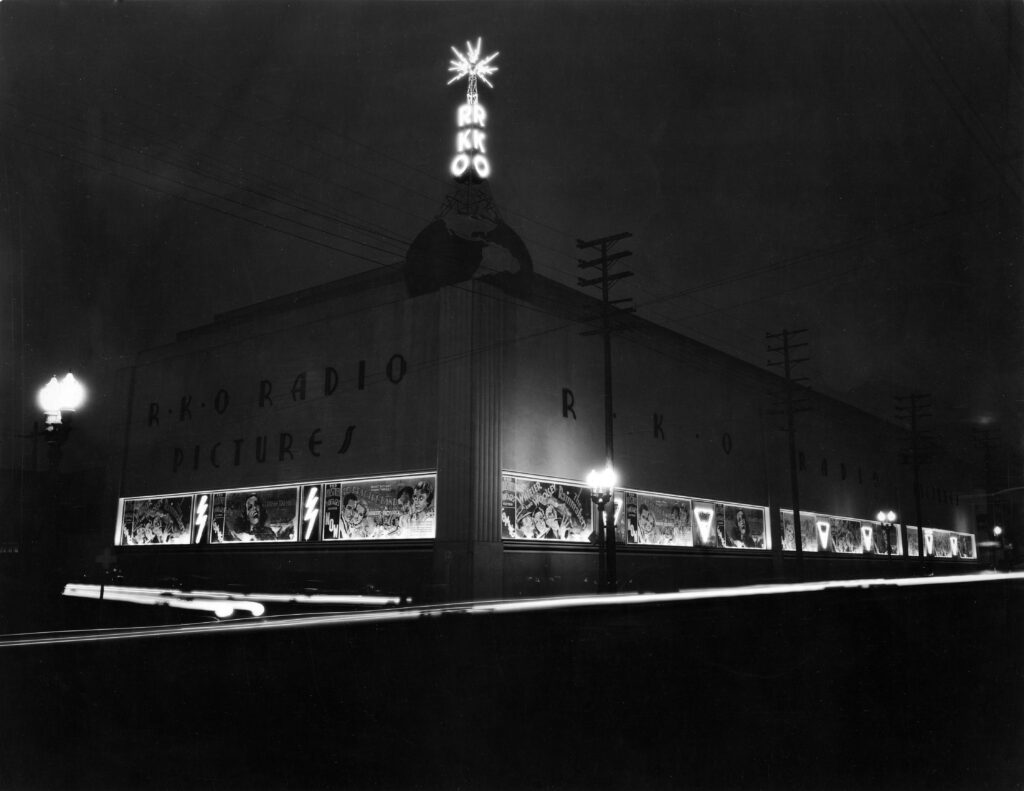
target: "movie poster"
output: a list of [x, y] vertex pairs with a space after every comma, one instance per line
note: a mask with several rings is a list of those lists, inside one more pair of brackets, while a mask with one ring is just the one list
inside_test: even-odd
[[213, 500], [213, 518], [210, 536], [211, 543], [235, 543], [295, 541], [297, 536], [298, 489], [294, 487], [215, 493]]
[[[815, 523], [819, 520], [815, 514], [801, 511], [801, 534], [803, 551], [816, 552], [819, 547], [818, 529]], [[783, 550], [795, 551], [796, 547], [794, 539], [793, 510], [780, 510], [783, 529]]]
[[894, 525], [887, 530], [883, 524], [865, 522], [862, 531], [866, 527], [871, 527], [871, 547], [864, 547], [864, 554], [885, 555], [890, 555], [889, 544], [891, 540], [891, 552], [892, 556], [900, 555], [902, 551], [899, 525]]
[[192, 495], [175, 497], [145, 498], [123, 501], [121, 529], [117, 544], [123, 546], [131, 546], [165, 544], [187, 544], [191, 542], [192, 524]]
[[379, 480], [340, 482], [328, 483], [325, 488], [324, 540], [364, 540], [431, 539], [435, 537], [436, 517], [436, 476], [431, 475]]
[[861, 522], [837, 517], [829, 517], [830, 533], [830, 551], [846, 554], [862, 554], [864, 547], [864, 540]]
[[692, 525], [692, 503], [686, 499], [629, 492], [627, 496], [627, 516], [628, 526], [626, 538], [628, 544], [637, 544], [679, 546], [693, 546]]
[[728, 548], [745, 549], [766, 549], [765, 517], [763, 509], [757, 507], [719, 504], [720, 518], [718, 540], [720, 546]]
[[591, 502], [588, 489], [579, 486], [511, 476], [502, 476], [502, 534], [505, 539], [589, 542], [593, 531], [591, 516]]
[[[970, 534], [956, 533], [950, 536], [952, 557], [958, 558], [971, 559], [975, 558], [975, 549], [974, 536]], [[956, 539], [955, 543], [953, 539]]]
[[917, 557], [919, 553], [918, 542], [918, 531], [917, 527], [911, 526], [906, 526], [907, 534], [908, 554], [910, 558]]

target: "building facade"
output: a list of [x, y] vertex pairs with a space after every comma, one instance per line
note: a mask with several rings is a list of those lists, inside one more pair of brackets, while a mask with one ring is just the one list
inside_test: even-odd
[[[217, 317], [210, 325], [181, 333], [176, 343], [142, 353], [124, 383], [128, 411], [123, 454], [109, 474], [119, 512], [108, 533], [122, 570], [135, 581], [242, 587], [389, 593], [417, 600], [446, 600], [596, 591], [604, 571], [585, 474], [605, 461], [604, 366], [601, 339], [592, 334], [601, 302], [534, 274], [524, 245], [499, 222], [502, 233], [502, 258], [488, 264], [496, 239], [464, 237], [427, 227], [404, 266], [377, 270]], [[930, 464], [921, 487], [923, 547], [919, 549], [912, 478], [898, 458], [907, 438], [902, 428], [825, 397], [807, 392], [813, 409], [799, 416], [797, 436], [801, 550], [797, 567], [788, 440], [776, 411], [780, 378], [638, 317], [621, 315], [613, 341], [614, 461], [621, 481], [615, 497], [619, 589], [651, 590], [808, 577], [896, 576], [918, 567], [922, 548], [929, 562], [952, 571], [977, 567], [973, 512], [960, 496], [968, 472], [955, 458]], [[902, 524], [887, 532], [872, 515], [895, 508]], [[426, 279], [423, 271], [442, 256], [445, 263]]]

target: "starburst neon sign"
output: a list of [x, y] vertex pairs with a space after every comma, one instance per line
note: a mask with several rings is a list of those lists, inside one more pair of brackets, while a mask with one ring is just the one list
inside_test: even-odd
[[459, 107], [457, 114], [456, 154], [451, 163], [451, 173], [457, 178], [463, 178], [471, 168], [476, 177], [484, 180], [490, 173], [490, 166], [486, 154], [486, 134], [483, 130], [486, 124], [486, 112], [478, 100], [477, 79], [482, 80], [488, 87], [495, 87], [487, 78], [498, 70], [489, 63], [499, 55], [498, 51], [481, 59], [482, 39], [478, 38], [476, 46], [467, 41], [465, 54], [452, 47], [455, 58], [450, 63], [448, 71], [456, 74], [448, 81], [449, 85], [463, 78], [468, 81], [466, 104]]

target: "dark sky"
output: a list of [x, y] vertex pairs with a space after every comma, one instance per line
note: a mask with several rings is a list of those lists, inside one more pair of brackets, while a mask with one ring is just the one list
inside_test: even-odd
[[162, 343], [219, 312], [401, 260], [410, 241], [438, 212], [449, 185], [457, 106], [465, 97], [465, 82], [446, 87], [451, 48], [482, 35], [485, 53], [499, 50], [493, 90], [483, 85], [494, 196], [508, 223], [524, 237], [539, 273], [575, 285], [577, 240], [630, 230], [631, 271], [614, 296], [633, 296], [640, 314], [756, 364], [765, 365], [765, 333], [806, 327], [811, 359], [804, 371], [814, 388], [890, 418], [894, 394], [933, 393], [938, 426], [988, 425], [1004, 443], [1020, 448], [1024, 382], [1021, 282], [1022, 13], [1019, 3], [819, 2], [532, 3], [204, 2], [37, 3], [3, 0], [0, 4], [0, 251], [3, 275], [0, 467], [17, 466], [35, 411], [34, 392], [54, 370], [73, 369], [94, 388], [95, 423], [116, 431], [122, 405], [110, 401], [109, 376], [143, 348]]

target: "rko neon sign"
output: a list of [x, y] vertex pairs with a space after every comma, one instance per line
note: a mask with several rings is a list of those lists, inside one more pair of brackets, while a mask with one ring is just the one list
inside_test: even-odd
[[486, 179], [490, 173], [490, 166], [486, 154], [486, 111], [478, 102], [477, 77], [493, 89], [492, 83], [486, 78], [498, 69], [488, 64], [500, 53], [496, 53], [480, 58], [482, 39], [478, 38], [476, 46], [467, 41], [465, 54], [451, 47], [456, 59], [450, 61], [449, 71], [456, 75], [449, 81], [449, 85], [464, 77], [468, 80], [466, 104], [459, 107], [457, 114], [456, 154], [451, 164], [451, 173], [457, 178], [462, 178], [471, 170], [479, 179]]

